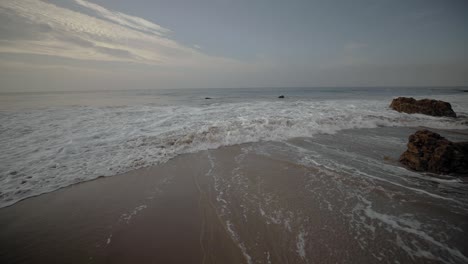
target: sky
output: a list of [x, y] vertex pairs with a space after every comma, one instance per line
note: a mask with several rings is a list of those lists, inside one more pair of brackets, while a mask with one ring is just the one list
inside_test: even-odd
[[468, 86], [468, 0], [292, 0], [131, 0], [0, 0], [0, 92], [136, 89], [277, 87], [418, 86]]

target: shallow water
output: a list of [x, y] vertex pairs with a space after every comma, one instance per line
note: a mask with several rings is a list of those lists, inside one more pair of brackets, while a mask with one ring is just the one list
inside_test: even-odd
[[[0, 257], [5, 263], [55, 262], [97, 263], [162, 262], [240, 263], [350, 263], [467, 263], [468, 253], [464, 241], [468, 231], [468, 195], [466, 179], [413, 172], [400, 166], [397, 159], [405, 149], [408, 136], [419, 128], [427, 127], [454, 141], [468, 141], [468, 94], [454, 89], [292, 89], [136, 91], [67, 93], [1, 94], [2, 108], [0, 115], [0, 208]], [[400, 95], [435, 98], [450, 102], [458, 115], [458, 119], [399, 113], [388, 108], [391, 98]], [[180, 241], [184, 241], [184, 255], [178, 254]], [[116, 176], [77, 185], [101, 176]], [[19, 202], [23, 199], [56, 190], [55, 192]], [[279, 94], [287, 95], [285, 99], [276, 99]]]
[[[111, 176], [139, 168], [163, 163], [180, 154], [250, 142], [269, 141], [286, 142], [293, 138], [332, 134], [345, 129], [387, 127], [408, 127], [425, 126], [435, 128], [468, 129], [468, 94], [455, 89], [428, 89], [352, 88], [278, 89], [241, 89], [227, 90], [219, 89], [97, 92], [1, 94], [3, 110], [0, 114], [0, 199], [0, 207], [8, 206], [22, 199], [102, 176]], [[403, 114], [391, 110], [387, 107], [393, 97], [402, 94], [443, 99], [450, 102], [460, 117], [456, 119]], [[277, 99], [277, 94], [286, 94], [286, 99]], [[381, 143], [392, 139], [380, 138]], [[213, 98], [205, 101], [204, 96], [209, 96]]]
[[[400, 166], [396, 160], [405, 147], [407, 138], [416, 128], [383, 128], [342, 130], [332, 135], [323, 134], [283, 141], [267, 141], [231, 146], [179, 156], [161, 165], [117, 176], [84, 183], [20, 202], [15, 205], [0, 210], [0, 259], [10, 263], [46, 263], [52, 261], [72, 263], [187, 263], [410, 263], [466, 263], [468, 256], [465, 240], [468, 230], [468, 198], [467, 183], [457, 178], [412, 172]], [[452, 140], [468, 140], [467, 131], [444, 131], [439, 131]]]
[[[225, 219], [233, 240], [237, 242], [249, 263], [269, 263], [269, 259], [275, 254], [273, 263], [280, 262], [307, 263], [322, 262], [397, 263], [465, 263], [468, 259], [468, 252], [463, 242], [468, 230], [468, 194], [466, 183], [454, 177], [419, 174], [407, 170], [397, 164], [398, 154], [404, 151], [406, 142], [404, 135], [412, 133], [414, 129], [386, 128], [342, 131], [334, 135], [320, 135], [313, 138], [302, 138], [279, 143], [274, 142], [244, 146], [234, 160], [236, 164], [232, 171], [217, 170], [216, 156], [211, 158], [213, 169], [210, 173], [213, 177], [219, 214]], [[268, 244], [270, 240], [281, 241], [273, 250]], [[271, 166], [271, 161], [281, 165], [273, 171], [265, 166]], [[468, 140], [468, 135], [454, 134], [454, 138]], [[251, 232], [260, 234], [256, 237]]]

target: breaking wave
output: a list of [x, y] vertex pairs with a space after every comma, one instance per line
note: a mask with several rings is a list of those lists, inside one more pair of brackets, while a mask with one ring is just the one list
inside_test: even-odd
[[[152, 105], [111, 107], [75, 107], [53, 108], [30, 111], [0, 111], [0, 128], [2, 151], [0, 155], [0, 207], [8, 206], [24, 198], [55, 190], [62, 187], [103, 176], [110, 176], [131, 170], [164, 162], [180, 154], [242, 143], [264, 141], [283, 141], [296, 137], [311, 137], [317, 134], [332, 134], [344, 129], [387, 127], [404, 127], [423, 126], [448, 129], [468, 129], [467, 117], [458, 119], [402, 114], [388, 109], [388, 101], [351, 100], [321, 101], [285, 101], [258, 101], [254, 102], [214, 104], [195, 106], [156, 106]], [[468, 113], [468, 109], [456, 105], [458, 113]]]

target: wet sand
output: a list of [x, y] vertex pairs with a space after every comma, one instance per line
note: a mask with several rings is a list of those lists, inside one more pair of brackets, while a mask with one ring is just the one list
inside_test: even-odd
[[[408, 196], [393, 185], [355, 178], [348, 175], [327, 172], [321, 166], [306, 166], [290, 161], [287, 152], [262, 154], [262, 143], [228, 147], [179, 156], [162, 165], [138, 170], [124, 174], [75, 185], [50, 193], [22, 201], [12, 206], [0, 210], [0, 263], [373, 263], [377, 261], [396, 263], [422, 263], [461, 262], [468, 253], [464, 243], [465, 233], [444, 229], [437, 241], [442, 240], [450, 246], [441, 245], [440, 256], [420, 258], [402, 249], [410, 242], [422, 249], [422, 254], [432, 247], [431, 240], [418, 240], [420, 234], [403, 229], [413, 227], [411, 222], [404, 226], [395, 219], [394, 230], [388, 231], [393, 222], [378, 223], [381, 215], [372, 210], [376, 208], [384, 208], [394, 201], [411, 197], [415, 200], [405, 205], [405, 210], [419, 214], [443, 214], [447, 223], [457, 223], [460, 229], [468, 230], [465, 211], [447, 210], [438, 204]], [[348, 194], [351, 189], [359, 191]]]
[[236, 263], [242, 262], [243, 257], [218, 219], [204, 192], [199, 188], [206, 185], [206, 180], [201, 177], [208, 169], [208, 160], [204, 154], [180, 156], [161, 166], [141, 169], [125, 174], [75, 185], [50, 193], [22, 201], [17, 204], [0, 210], [0, 259], [2, 263], [202, 263], [203, 259], [217, 262], [228, 259]]

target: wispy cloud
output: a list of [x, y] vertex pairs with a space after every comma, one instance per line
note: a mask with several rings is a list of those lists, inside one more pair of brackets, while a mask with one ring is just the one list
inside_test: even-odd
[[137, 17], [128, 15], [122, 13], [109, 10], [103, 7], [93, 3], [87, 1], [81, 0], [75, 0], [76, 3], [84, 7], [94, 11], [100, 16], [111, 21], [116, 23], [133, 29], [151, 33], [161, 36], [162, 35], [170, 32], [170, 30], [153, 23], [142, 18]]
[[96, 4], [82, 0], [74, 0], [75, 7], [80, 6], [82, 12], [72, 9], [73, 5], [67, 8], [38, 0], [23, 0], [19, 1], [8, 0], [0, 2], [0, 17], [9, 24], [3, 27], [3, 33], [0, 37], [0, 53], [19, 54], [29, 54], [55, 56], [71, 59], [82, 60], [128, 62], [152, 65], [181, 66], [196, 65], [205, 62], [217, 63], [235, 62], [228, 59], [212, 57], [201, 53], [197, 48], [187, 47], [168, 37], [171, 31], [145, 19], [110, 10]]

